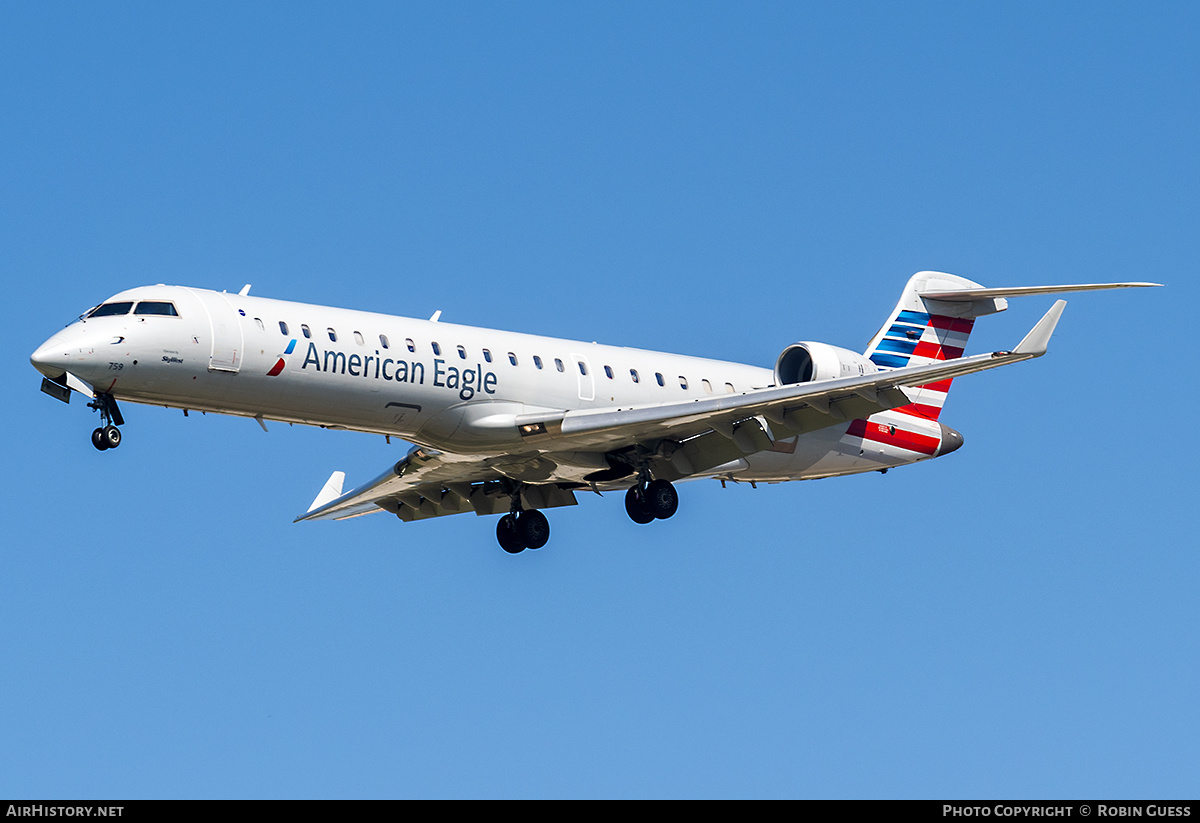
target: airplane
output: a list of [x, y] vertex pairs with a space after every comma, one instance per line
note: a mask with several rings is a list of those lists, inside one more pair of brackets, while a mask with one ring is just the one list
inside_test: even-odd
[[963, 356], [975, 318], [1006, 310], [1008, 297], [1161, 285], [1141, 282], [990, 288], [951, 273], [922, 271], [909, 278], [895, 307], [862, 353], [810, 340], [784, 346], [772, 368], [440, 322], [440, 311], [426, 320], [250, 296], [248, 285], [235, 294], [162, 284], [121, 291], [88, 311], [37, 348], [30, 361], [43, 376], [41, 390], [67, 403], [78, 392], [102, 418], [91, 439], [101, 452], [120, 446], [124, 421], [118, 401], [252, 417], [265, 429], [267, 420], [381, 434], [413, 443], [405, 456], [373, 479], [344, 491], [345, 473], [334, 471], [311, 504], [294, 522], [347, 518], [386, 511], [407, 522], [453, 514], [500, 515], [495, 533], [501, 548], [512, 554], [546, 545], [551, 529], [542, 510], [577, 504], [576, 492], [624, 492], [626, 514], [639, 525], [672, 517], [680, 504], [676, 482], [700, 478], [759, 484], [881, 471], [949, 454], [963, 446], [963, 436], [938, 419], [953, 378], [1042, 356], [1066, 303], [1059, 299], [1012, 350]]

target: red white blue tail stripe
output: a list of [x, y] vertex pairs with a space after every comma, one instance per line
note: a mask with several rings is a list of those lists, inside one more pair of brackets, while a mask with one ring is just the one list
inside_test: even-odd
[[[975, 320], [901, 309], [866, 353], [880, 369], [891, 369], [914, 365], [921, 365], [962, 357]], [[951, 381], [946, 380], [918, 387], [914, 391], [914, 403], [896, 410], [904, 413], [914, 414], [936, 420], [943, 406]]]
[[[975, 287], [979, 285], [958, 276], [935, 272], [921, 272], [911, 278], [889, 319], [868, 345], [865, 354], [881, 371], [923, 365], [962, 357], [975, 321], [967, 304], [961, 316], [935, 313], [918, 292], [935, 282], [947, 289]], [[868, 443], [930, 456], [936, 455], [941, 444], [942, 433], [938, 421], [952, 381], [948, 379], [915, 387], [904, 387], [913, 402], [906, 405], [851, 422], [845, 434], [866, 451]], [[931, 303], [949, 310], [954, 309], [944, 303]]]

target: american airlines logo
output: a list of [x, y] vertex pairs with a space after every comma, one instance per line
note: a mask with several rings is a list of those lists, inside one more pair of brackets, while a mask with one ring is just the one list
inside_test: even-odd
[[276, 363], [267, 373], [268, 376], [278, 376], [283, 370], [286, 364], [284, 357], [291, 354], [294, 351], [297, 340], [291, 339], [282, 356], [278, 359]]
[[[473, 368], [460, 368], [446, 363], [444, 359], [434, 359], [430, 369], [423, 361], [409, 361], [380, 356], [378, 349], [373, 355], [348, 354], [334, 350], [320, 350], [310, 341], [300, 369], [305, 370], [311, 367], [314, 371], [402, 383], [425, 385], [428, 371], [433, 386], [456, 390], [460, 400], [469, 400], [477, 393], [496, 394], [497, 375], [477, 363]], [[278, 376], [286, 367], [286, 357], [294, 352], [297, 340], [293, 339], [277, 362], [268, 372], [268, 376]]]

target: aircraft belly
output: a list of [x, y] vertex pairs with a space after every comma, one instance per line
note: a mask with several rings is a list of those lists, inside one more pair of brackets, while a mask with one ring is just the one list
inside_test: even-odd
[[358, 429], [406, 436], [420, 430], [427, 400], [414, 392], [394, 390], [368, 391], [351, 378], [346, 386], [339, 377], [322, 375], [316, 380], [313, 375], [297, 373], [268, 377], [265, 368], [255, 373], [251, 368], [258, 365], [249, 356], [238, 373], [208, 370], [199, 358], [191, 362], [155, 364], [151, 367], [128, 371], [111, 384], [112, 393], [120, 399], [189, 409], [246, 415], [339, 428]]
[[845, 427], [839, 426], [823, 429], [783, 441], [776, 441], [772, 448], [745, 457], [746, 469], [732, 474], [739, 479], [770, 481], [798, 480], [869, 469], [868, 465], [859, 454], [859, 448], [852, 442], [846, 442]]
[[823, 429], [783, 441], [776, 441], [770, 450], [762, 451], [746, 457], [747, 467], [743, 470], [730, 472], [731, 477], [765, 482], [810, 479], [880, 470], [929, 459], [935, 455], [940, 439], [939, 427], [936, 421], [914, 418], [896, 411], [876, 413], [865, 420], [857, 419], [847, 424]]
[[258, 395], [255, 399], [269, 409], [302, 414], [312, 421], [323, 421], [318, 425], [336, 425], [343, 428], [390, 432], [402, 436], [417, 432], [427, 416], [428, 399], [415, 391], [364, 385], [360, 379], [329, 375], [296, 374], [280, 384], [276, 393]]

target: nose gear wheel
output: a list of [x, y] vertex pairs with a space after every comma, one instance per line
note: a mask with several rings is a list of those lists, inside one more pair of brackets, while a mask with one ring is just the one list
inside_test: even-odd
[[120, 445], [122, 438], [121, 431], [116, 427], [125, 423], [114, 398], [111, 394], [99, 394], [87, 405], [100, 413], [103, 424], [94, 430], [91, 437], [93, 446], [98, 450], [102, 451], [116, 448]]

